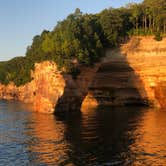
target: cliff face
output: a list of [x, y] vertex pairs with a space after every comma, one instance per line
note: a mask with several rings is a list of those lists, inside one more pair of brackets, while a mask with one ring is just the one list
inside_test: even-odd
[[0, 87], [0, 98], [5, 99], [11, 99], [23, 101], [23, 102], [32, 104], [35, 111], [43, 112], [46, 113], [53, 113], [55, 109], [55, 107], [60, 99], [64, 94], [65, 93], [73, 97], [74, 98], [79, 98], [80, 96], [79, 92], [80, 91], [76, 90], [76, 85], [70, 75], [63, 75], [59, 70], [58, 72], [57, 67], [55, 63], [46, 61], [46, 62], [35, 64], [35, 69], [31, 74], [34, 79], [29, 83], [23, 86], [17, 87], [12, 83], [6, 86], [2, 85]]
[[130, 40], [130, 42], [123, 46], [122, 47], [122, 53], [126, 55], [126, 58], [129, 64], [134, 70], [141, 80], [143, 84], [144, 89], [146, 92], [148, 98], [154, 105], [164, 107], [166, 106], [166, 102], [163, 99], [164, 94], [166, 94], [165, 91], [166, 87], [165, 83], [166, 79], [166, 62], [165, 64], [166, 58], [166, 39], [165, 37], [162, 41], [158, 42], [153, 39], [153, 37], [145, 37], [141, 38], [134, 38]]
[[6, 86], [4, 85], [0, 85], [0, 98], [10, 100], [10, 99], [19, 100], [32, 105], [35, 111], [46, 113], [51, 113], [64, 111], [75, 111], [88, 106], [107, 105], [121, 105], [142, 104], [146, 105], [150, 103], [160, 107], [166, 107], [166, 83], [165, 85], [166, 79], [166, 38], [159, 42], [155, 41], [152, 37], [136, 37], [131, 39], [128, 43], [123, 45], [118, 49], [112, 51], [107, 49], [106, 57], [103, 58], [100, 63], [96, 64], [93, 68], [84, 67], [80, 68], [81, 72], [75, 81], [69, 74], [63, 74], [60, 70], [59, 72], [55, 63], [47, 61], [35, 64], [35, 69], [31, 74], [34, 79], [29, 83], [23, 86], [17, 87], [12, 83]]
[[159, 42], [155, 41], [152, 37], [134, 37], [126, 44], [122, 45], [119, 49], [112, 51], [108, 50], [107, 54], [97, 72], [95, 76], [91, 85], [90, 85], [88, 94], [84, 100], [83, 105], [97, 105], [101, 104], [112, 105], [120, 105], [143, 104], [147, 105], [151, 104], [158, 107], [162, 107], [166, 106], [165, 96], [166, 88], [165, 82], [166, 78], [166, 63], [165, 65], [166, 57], [166, 38]]
[[104, 58], [97, 71], [90, 86], [89, 87], [88, 94], [83, 102], [83, 107], [86, 106], [108, 105], [112, 106], [123, 105], [136, 105], [134, 104], [143, 105], [148, 105], [149, 103], [148, 97], [144, 88], [143, 83], [141, 79], [138, 74], [136, 74], [134, 69], [130, 66], [127, 60], [125, 54], [124, 56], [118, 48], [117, 50], [111, 51], [107, 50], [107, 56]]
[[8, 100], [17, 100], [22, 101], [26, 103], [30, 103], [35, 111], [46, 113], [51, 113], [63, 111], [75, 111], [80, 109], [83, 100], [87, 92], [90, 83], [92, 78], [96, 71], [96, 67], [90, 68], [82, 68], [81, 72], [77, 79], [78, 80], [73, 80], [72, 76], [67, 74], [63, 74], [60, 70], [59, 72], [56, 65], [54, 62], [45, 61], [45, 62], [35, 64], [35, 70], [30, 73], [33, 79], [30, 83], [28, 83], [23, 86], [17, 87], [12, 82], [7, 86], [0, 84], [0, 98]]

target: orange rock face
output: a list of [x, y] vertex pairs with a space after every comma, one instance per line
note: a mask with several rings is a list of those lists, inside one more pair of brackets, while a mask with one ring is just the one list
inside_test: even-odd
[[166, 80], [166, 38], [159, 42], [154, 40], [153, 37], [132, 37], [127, 44], [122, 45], [119, 49], [113, 50], [108, 50], [105, 57], [102, 61], [99, 68], [96, 73], [92, 82], [89, 88], [88, 94], [83, 102], [83, 106], [88, 105], [93, 105], [91, 106], [100, 105], [124, 105], [143, 104], [147, 105], [151, 104], [157, 107], [162, 107], [166, 106], [165, 93], [166, 88], [164, 84]]
[[[46, 113], [54, 113], [55, 109], [55, 107], [58, 101], [64, 94], [67, 84], [71, 84], [70, 85], [70, 87], [73, 86], [72, 93], [73, 97], [77, 96], [75, 92], [75, 84], [72, 79], [71, 76], [63, 76], [60, 71], [57, 70], [57, 67], [55, 63], [47, 61], [45, 61], [45, 62], [37, 64], [35, 64], [35, 69], [32, 73], [32, 77], [35, 78], [30, 82], [23, 86], [17, 87], [12, 83], [6, 86], [2, 85], [0, 85], [0, 98], [9, 100], [13, 99], [14, 100], [18, 100], [22, 101], [26, 103], [30, 103], [32, 104], [35, 111]], [[64, 77], [67, 77], [67, 83], [66, 82], [66, 78]]]
[[148, 104], [150, 103], [158, 107], [166, 107], [165, 93], [166, 89], [165, 83], [166, 81], [166, 38], [159, 42], [155, 41], [152, 37], [133, 37], [128, 43], [123, 45], [118, 49], [112, 51], [108, 50], [105, 57], [101, 61], [92, 68], [85, 67], [81, 67], [81, 72], [75, 81], [71, 76], [58, 71], [56, 64], [53, 62], [47, 61], [35, 64], [35, 70], [31, 72], [33, 80], [23, 86], [17, 87], [12, 83], [7, 86], [0, 84], [0, 98], [10, 100], [19, 100], [32, 105], [35, 111], [46, 113], [54, 113], [60, 111], [80, 110], [80, 107], [104, 105], [119, 105], [142, 104]]
[[[138, 38], [133, 38], [130, 42], [122, 47], [122, 51], [126, 56], [127, 61], [134, 70], [141, 80], [143, 84], [144, 89], [148, 98], [155, 106], [162, 107], [165, 105], [160, 103], [162, 99], [163, 101], [163, 99], [159, 97], [163, 93], [161, 89], [165, 90], [164, 85], [165, 80], [166, 82], [166, 62], [165, 64], [166, 58], [166, 38], [159, 42], [154, 40], [153, 37], [136, 37]], [[160, 89], [160, 93], [156, 93], [156, 89]]]

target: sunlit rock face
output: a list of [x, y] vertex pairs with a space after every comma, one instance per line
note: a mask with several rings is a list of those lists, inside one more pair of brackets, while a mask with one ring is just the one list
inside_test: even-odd
[[90, 106], [105, 105], [115, 106], [122, 105], [136, 105], [134, 104], [143, 105], [147, 105], [148, 103], [148, 99], [141, 80], [134, 70], [128, 63], [124, 55], [121, 54], [119, 50], [116, 50], [109, 55], [105, 58], [104, 59], [97, 71], [91, 84], [89, 87], [88, 95], [86, 97], [82, 105], [83, 107], [85, 106], [92, 105]]
[[0, 85], [0, 98], [3, 99], [9, 100], [14, 99], [18, 99], [18, 88], [12, 83], [10, 83], [10, 84], [6, 86], [1, 84]]
[[44, 62], [35, 64], [35, 69], [31, 74], [33, 78], [33, 80], [29, 83], [28, 83], [23, 86], [17, 87], [12, 83], [6, 86], [2, 85], [0, 87], [0, 97], [3, 99], [11, 100], [9, 99], [19, 100], [27, 103], [31, 103], [33, 105], [33, 109], [36, 111], [46, 113], [54, 113], [56, 105], [63, 99], [65, 103], [69, 103], [73, 100], [79, 99], [80, 98], [80, 94], [78, 90], [76, 89], [76, 85], [71, 76], [69, 75], [63, 75], [62, 72], [58, 71], [55, 63], [47, 61]]
[[166, 87], [166, 38], [159, 42], [155, 41], [152, 37], [132, 37], [127, 43], [122, 45], [119, 49], [106, 51], [106, 56], [98, 63], [92, 67], [80, 67], [80, 73], [76, 79], [73, 79], [71, 75], [65, 74], [57, 69], [56, 63], [48, 61], [35, 64], [35, 70], [31, 72], [33, 80], [23, 86], [17, 87], [12, 83], [7, 86], [0, 84], [0, 98], [10, 100], [19, 100], [32, 105], [35, 111], [46, 113], [51, 113], [67, 111], [78, 111], [82, 107], [104, 105], [132, 105], [139, 104], [147, 105], [151, 104], [158, 107], [165, 107]]
[[87, 93], [88, 88], [97, 69], [97, 64], [93, 68], [87, 67], [81, 67], [81, 71], [77, 79], [73, 79], [71, 75], [65, 74], [57, 69], [57, 65], [54, 62], [47, 61], [35, 64], [35, 70], [30, 73], [33, 79], [32, 81], [20, 87], [16, 87], [14, 83], [11, 83], [7, 85], [0, 85], [0, 98], [10, 100], [17, 100], [22, 101], [26, 103], [30, 103], [35, 111], [45, 113], [51, 113], [71, 111], [79, 111], [81, 107], [82, 102]]
[[158, 101], [160, 106], [160, 107], [165, 108], [166, 108], [166, 82], [160, 82], [157, 84], [156, 85], [154, 89], [155, 97]]
[[112, 51], [108, 50], [106, 56], [101, 63], [100, 67], [97, 71], [92, 83], [89, 87], [88, 95], [86, 96], [82, 106], [89, 105], [95, 106], [98, 105], [126, 105], [139, 104], [148, 105], [150, 104], [157, 107], [162, 107], [166, 106], [165, 94], [166, 90], [165, 82], [166, 80], [166, 38], [159, 42], [154, 40], [153, 37], [132, 37], [127, 44], [123, 44], [120, 48]]
[[164, 90], [165, 88], [164, 82], [166, 81], [166, 62], [165, 64], [166, 58], [166, 38], [159, 42], [154, 40], [153, 37], [138, 37], [130, 40], [127, 44], [122, 47], [122, 53], [126, 55], [126, 58], [131, 67], [132, 67], [137, 75], [138, 75], [142, 82], [148, 98], [155, 106], [162, 107], [165, 105], [163, 101], [163, 94], [165, 94]]
[[55, 106], [61, 96], [63, 95], [65, 86], [66, 86], [66, 83], [64, 79], [62, 74], [57, 70], [57, 67], [55, 63], [49, 62], [44, 62], [35, 65], [35, 69], [33, 73], [32, 72], [32, 77], [35, 79], [32, 81], [30, 86], [34, 86], [35, 87], [33, 93], [33, 100], [34, 110], [41, 112], [49, 113], [53, 113], [55, 109]]

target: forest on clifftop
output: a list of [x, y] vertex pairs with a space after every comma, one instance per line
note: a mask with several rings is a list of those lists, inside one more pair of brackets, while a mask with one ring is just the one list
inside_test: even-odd
[[59, 70], [63, 70], [63, 72], [73, 74], [71, 75], [76, 76], [79, 72], [76, 64], [88, 66], [92, 66], [95, 62], [99, 61], [104, 54], [104, 49], [109, 47], [113, 48], [116, 47], [125, 40], [128, 36], [135, 35], [154, 35], [156, 40], [162, 40], [162, 36], [166, 34], [166, 0], [145, 0], [141, 3], [132, 3], [128, 4], [124, 7], [118, 8], [111, 8], [105, 9], [99, 13], [95, 14], [84, 14], [77, 8], [74, 13], [70, 14], [67, 18], [62, 21], [58, 22], [54, 29], [51, 31], [44, 30], [41, 34], [34, 37], [33, 40], [32, 45], [27, 47], [26, 56], [22, 57], [17, 57], [5, 62], [0, 62], [0, 82], [3, 84], [7, 84], [13, 82], [18, 86], [22, 85], [28, 82], [32, 79], [30, 73], [34, 68], [34, 63], [41, 62], [47, 60], [55, 61], [59, 68]]

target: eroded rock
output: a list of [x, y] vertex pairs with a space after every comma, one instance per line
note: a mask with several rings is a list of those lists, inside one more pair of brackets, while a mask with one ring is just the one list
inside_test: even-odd
[[166, 38], [159, 42], [155, 41], [152, 37], [134, 37], [126, 44], [122, 45], [119, 49], [113, 50], [108, 50], [105, 57], [101, 61], [93, 67], [80, 67], [81, 72], [75, 81], [71, 75], [65, 74], [57, 69], [56, 63], [48, 61], [35, 64], [35, 69], [31, 74], [34, 79], [23, 86], [17, 87], [12, 83], [5, 85], [0, 84], [0, 98], [10, 100], [19, 100], [32, 105], [35, 111], [46, 113], [52, 113], [66, 111], [75, 111], [80, 110], [80, 107], [104, 105], [132, 105], [139, 104], [147, 105], [150, 103], [157, 107], [165, 107], [166, 103], [165, 96], [166, 88], [165, 84], [166, 80]]

